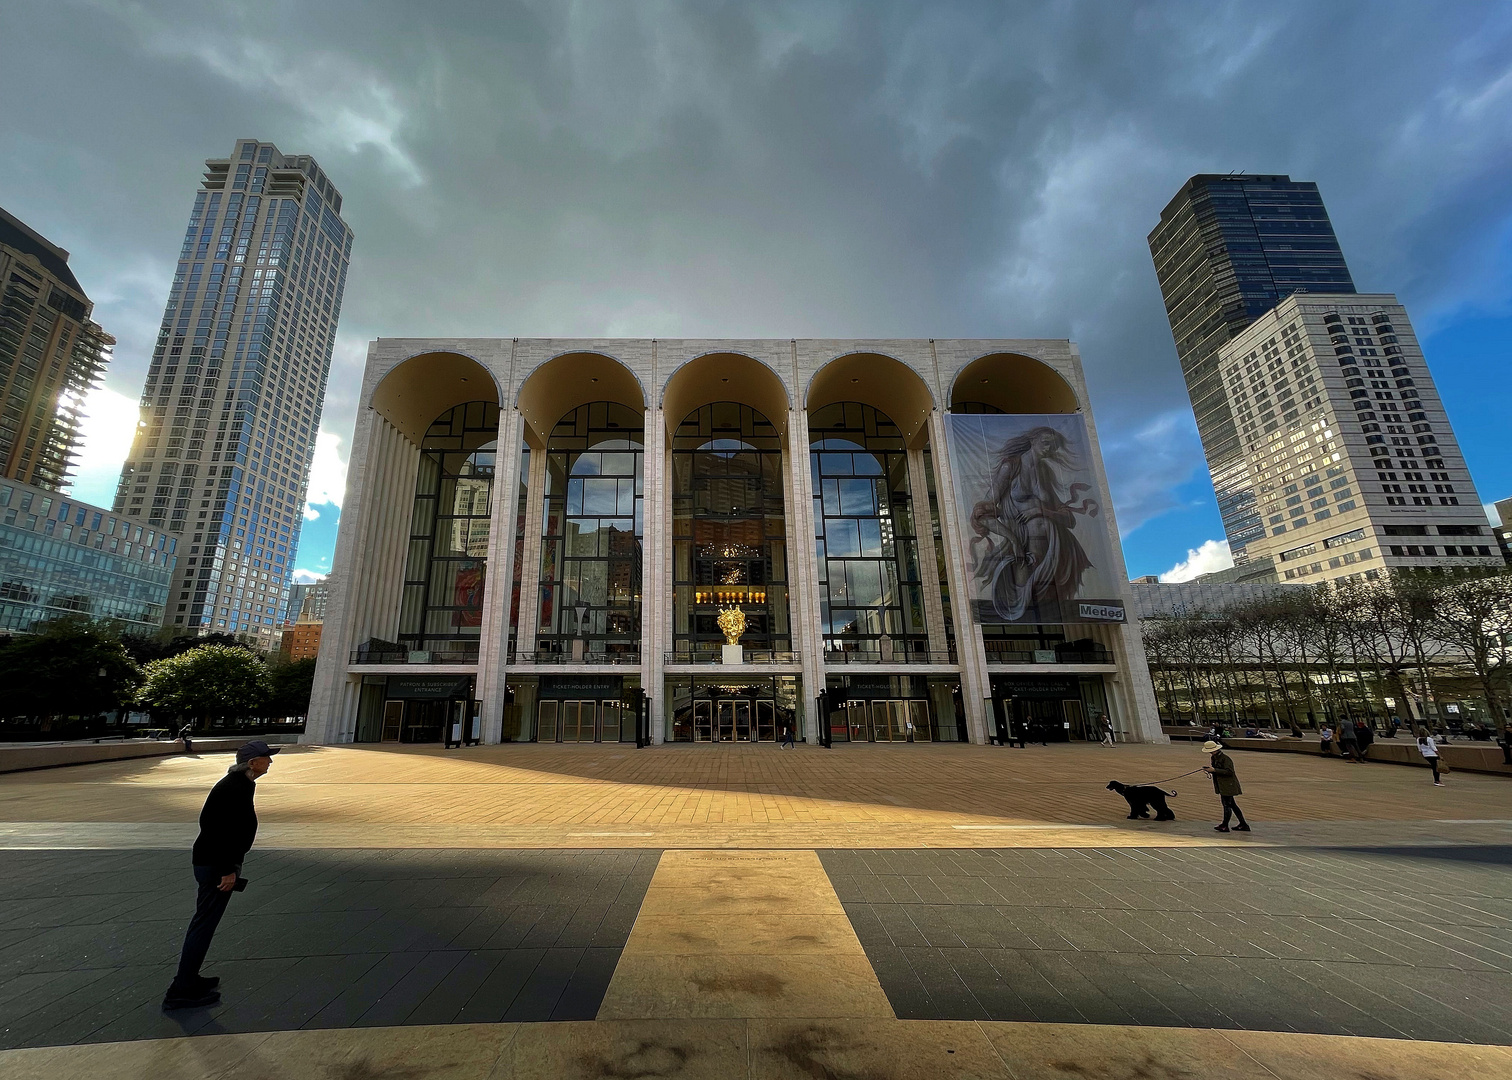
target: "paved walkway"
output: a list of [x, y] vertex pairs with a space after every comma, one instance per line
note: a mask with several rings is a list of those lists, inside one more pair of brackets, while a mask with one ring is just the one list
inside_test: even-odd
[[279, 1077], [311, 1079], [541, 1077], [1063, 1078], [1512, 1077], [1512, 873], [1512, 783], [1457, 774], [1437, 790], [1410, 771], [1266, 754], [1238, 758], [1255, 834], [1218, 836], [1204, 819], [1215, 801], [1199, 776], [1177, 781], [1177, 823], [1129, 822], [1105, 779], [1159, 779], [1202, 763], [1190, 748], [1061, 746], [1020, 751], [965, 747], [673, 748], [600, 747], [288, 751], [259, 785], [260, 839], [210, 958], [227, 997], [220, 1007], [166, 1018], [157, 1008], [191, 901], [184, 852], [205, 788], [224, 771], [225, 756], [104, 764], [0, 779], [0, 1048], [0, 1077]]

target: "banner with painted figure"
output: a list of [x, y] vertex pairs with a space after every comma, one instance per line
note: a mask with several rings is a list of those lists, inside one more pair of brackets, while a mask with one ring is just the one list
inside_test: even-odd
[[949, 414], [945, 416], [960, 535], [964, 544], [970, 606], [978, 623], [1047, 623], [1124, 622], [1126, 612], [1114, 574], [1110, 540], [1092, 468], [1091, 452], [1084, 419], [1079, 414]]

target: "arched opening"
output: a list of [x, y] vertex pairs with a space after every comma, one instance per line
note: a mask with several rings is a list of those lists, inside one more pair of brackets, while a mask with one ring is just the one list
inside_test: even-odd
[[436, 352], [412, 356], [389, 371], [375, 389], [370, 401], [371, 407], [415, 445], [419, 445], [436, 419], [455, 406], [473, 401], [487, 401], [498, 407], [501, 400], [497, 383], [491, 373], [475, 360], [457, 353]]
[[662, 394], [662, 408], [668, 421], [667, 436], [669, 447], [677, 430], [673, 424], [706, 405], [717, 402], [743, 402], [764, 416], [779, 438], [785, 435], [789, 398], [780, 378], [767, 366], [748, 356], [731, 353], [717, 353], [697, 357], [678, 368], [667, 380]]
[[992, 412], [1022, 414], [1066, 414], [1080, 411], [1080, 404], [1073, 389], [1059, 373], [1043, 362], [1020, 354], [998, 353], [981, 357], [964, 367], [956, 376], [951, 387], [950, 406], [951, 412]]
[[405, 653], [425, 652], [432, 663], [469, 663], [477, 660], [480, 640], [500, 408], [495, 402], [479, 400], [455, 405], [438, 416], [419, 440], [420, 450], [400, 609], [398, 641]]
[[[735, 607], [744, 615], [745, 627], [739, 639], [748, 660], [791, 658], [787, 581], [782, 436], [764, 413], [742, 402], [716, 401], [696, 407], [674, 430], [669, 460], [672, 473], [673, 625], [674, 661], [686, 663], [718, 655], [726, 639], [718, 623], [721, 612]], [[784, 725], [795, 722], [793, 677], [725, 677], [716, 679], [682, 678], [670, 681], [673, 741], [774, 741]]]
[[644, 412], [617, 402], [599, 401], [576, 406], [554, 425], [547, 440], [537, 637], [539, 660], [591, 660], [638, 663], [641, 636]]
[[619, 361], [603, 354], [582, 352], [559, 355], [537, 368], [521, 385], [515, 402], [524, 422], [526, 443], [538, 449], [545, 445], [560, 420], [578, 407], [595, 402], [613, 402], [643, 414], [646, 407], [645, 393], [635, 375]]
[[809, 419], [811, 469], [815, 498], [816, 551], [824, 648], [838, 659], [866, 657], [890, 662], [929, 652], [914, 511], [904, 435], [888, 416], [870, 405], [839, 401], [812, 412]]
[[928, 418], [934, 406], [934, 399], [923, 379], [911, 367], [891, 357], [872, 353], [855, 353], [839, 357], [826, 364], [812, 379], [808, 388], [806, 403], [811, 419], [820, 410], [839, 402], [859, 402], [870, 406], [888, 418], [888, 423], [899, 431], [906, 445], [917, 446], [927, 437]]

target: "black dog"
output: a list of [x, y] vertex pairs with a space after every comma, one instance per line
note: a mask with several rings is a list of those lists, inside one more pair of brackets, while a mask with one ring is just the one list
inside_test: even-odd
[[1176, 791], [1168, 792], [1158, 787], [1146, 785], [1132, 786], [1116, 781], [1111, 781], [1106, 787], [1124, 796], [1130, 807], [1129, 819], [1149, 817], [1149, 809], [1152, 805], [1156, 811], [1155, 821], [1175, 820], [1175, 816], [1166, 803], [1167, 796], [1175, 797]]

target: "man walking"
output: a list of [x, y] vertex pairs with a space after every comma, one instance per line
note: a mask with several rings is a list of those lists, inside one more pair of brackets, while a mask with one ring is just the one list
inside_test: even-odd
[[1236, 816], [1238, 820], [1235, 831], [1251, 831], [1235, 800], [1242, 792], [1233, 763], [1220, 744], [1209, 740], [1202, 747], [1203, 751], [1211, 755], [1209, 766], [1203, 767], [1203, 772], [1212, 777], [1215, 791], [1220, 797], [1224, 812], [1222, 823], [1215, 827], [1216, 831], [1229, 832], [1231, 816]]
[[790, 749], [795, 748], [795, 743], [794, 726], [792, 722], [783, 720], [783, 738], [779, 748], [786, 748]]
[[1109, 719], [1105, 716], [1100, 719], [1101, 740], [1100, 741], [1102, 745], [1112, 747], [1115, 745], [1114, 738], [1114, 729]]
[[199, 971], [233, 890], [246, 886], [239, 876], [244, 857], [253, 845], [258, 824], [254, 806], [255, 780], [266, 773], [279, 750], [258, 739], [239, 748], [235, 763], [209, 793], [199, 818], [200, 832], [192, 848], [192, 870], [198, 886], [195, 912], [187, 929], [177, 973], [164, 998], [163, 1010], [207, 1007], [220, 1001], [219, 978], [203, 978]]

